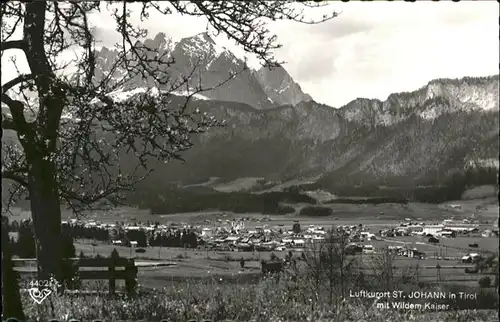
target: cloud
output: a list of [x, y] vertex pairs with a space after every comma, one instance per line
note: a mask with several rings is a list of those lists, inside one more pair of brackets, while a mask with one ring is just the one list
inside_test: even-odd
[[116, 31], [112, 29], [99, 26], [93, 28], [92, 33], [97, 43], [105, 47], [111, 48], [115, 45], [114, 44], [121, 41], [121, 37], [119, 35]]
[[[293, 32], [280, 38], [284, 43], [278, 57], [289, 62], [285, 67], [298, 83], [315, 99], [333, 106], [339, 107], [358, 97], [376, 98], [385, 100], [390, 93], [415, 90], [436, 78], [456, 78], [466, 76], [483, 76], [498, 73], [498, 5], [494, 3], [432, 3], [384, 3], [380, 2], [362, 3], [349, 2], [341, 4], [342, 14], [337, 18], [316, 29], [296, 25]], [[282, 29], [278, 29], [278, 36], [281, 36]], [[340, 29], [336, 32], [332, 32], [336, 28]]]
[[[485, 17], [487, 11], [493, 10], [493, 14], [495, 11], [491, 4], [483, 3], [478, 3], [477, 1], [473, 7], [471, 4], [464, 4], [464, 7], [460, 6], [448, 6], [447, 9], [442, 11], [439, 16], [440, 19], [444, 24], [452, 26], [462, 26], [470, 24], [476, 24], [481, 21], [480, 17]], [[498, 13], [498, 5], [496, 11]], [[468, 8], [465, 10], [465, 6]], [[482, 22], [486, 22], [483, 19]]]
[[283, 47], [277, 51], [277, 57], [282, 60], [286, 61], [285, 68], [295, 76], [305, 82], [311, 81], [318, 82], [324, 78], [333, 75], [336, 70], [334, 58], [341, 55], [343, 48], [337, 45], [340, 39], [348, 38], [357, 34], [367, 33], [375, 27], [371, 22], [358, 19], [352, 19], [341, 13], [337, 18], [321, 24], [313, 25], [301, 25], [295, 22], [281, 22], [274, 24], [272, 31], [278, 35], [278, 41]]
[[316, 29], [320, 30], [319, 36], [322, 36], [325, 40], [329, 40], [342, 38], [348, 36], [359, 33], [367, 32], [375, 27], [373, 23], [356, 19], [350, 19], [342, 14], [333, 20], [318, 26], [322, 26]]
[[300, 55], [300, 61], [297, 63], [289, 63], [284, 65], [285, 69], [294, 74], [296, 78], [300, 79], [302, 81], [318, 81], [322, 79], [327, 78], [334, 74], [336, 69], [334, 62], [331, 58], [335, 53], [334, 49], [329, 50], [324, 50], [318, 51], [316, 55], [312, 55], [312, 53], [308, 52]]
[[[284, 46], [275, 52], [275, 58], [288, 62], [284, 66], [293, 78], [317, 101], [339, 107], [358, 97], [385, 99], [390, 93], [415, 90], [436, 78], [456, 78], [466, 76], [484, 76], [498, 73], [498, 53], [499, 43], [498, 24], [499, 8], [497, 2], [437, 2], [425, 1], [413, 3], [399, 2], [331, 2], [329, 10], [340, 12], [338, 17], [319, 25], [309, 25], [288, 21], [273, 22], [269, 24], [270, 31], [278, 36], [278, 42]], [[163, 15], [152, 12], [149, 18], [141, 22], [137, 10], [129, 17], [133, 23], [147, 29], [151, 37], [162, 31], [175, 41], [206, 30], [208, 20], [198, 17], [183, 16], [176, 14]], [[90, 18], [95, 29], [96, 38], [109, 47], [120, 40], [114, 21], [106, 9]], [[242, 57], [245, 52], [222, 34], [216, 40]], [[6, 54], [2, 59], [2, 79], [9, 66]], [[252, 58], [251, 67], [258, 67]]]

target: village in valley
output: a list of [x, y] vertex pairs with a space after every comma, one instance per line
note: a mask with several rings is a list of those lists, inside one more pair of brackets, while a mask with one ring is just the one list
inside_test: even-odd
[[[138, 283], [145, 286], [169, 285], [172, 279], [186, 277], [200, 278], [214, 276], [227, 276], [231, 278], [258, 276], [267, 269], [266, 263], [279, 262], [278, 270], [283, 270], [294, 258], [299, 261], [307, 254], [334, 237], [343, 244], [345, 254], [360, 260], [366, 268], [371, 266], [387, 253], [392, 254], [395, 264], [402, 268], [415, 267], [435, 269], [424, 269], [420, 276], [422, 280], [477, 283], [480, 278], [494, 273], [493, 268], [498, 260], [498, 220], [490, 219], [475, 214], [465, 215], [457, 205], [447, 205], [449, 212], [460, 212], [455, 216], [451, 215], [439, 220], [430, 220], [426, 218], [403, 218], [399, 221], [369, 220], [347, 220], [343, 218], [306, 218], [290, 216], [249, 215], [215, 212], [201, 216], [184, 214], [180, 216], [130, 216], [124, 220], [113, 220], [100, 217], [75, 219], [69, 218], [62, 222], [63, 230], [73, 237], [77, 257], [108, 257], [113, 249], [117, 250], [120, 256], [134, 259], [139, 268]], [[436, 267], [442, 267], [443, 273], [436, 272]], [[139, 220], [143, 218], [156, 218], [160, 220]]]
[[[498, 237], [498, 227], [493, 223], [489, 225], [476, 223], [473, 216], [469, 219], [458, 220], [448, 219], [438, 222], [411, 221], [410, 217], [392, 227], [380, 227], [360, 224], [356, 225], [336, 225], [334, 220], [331, 226], [310, 225], [301, 228], [299, 220], [295, 220], [291, 228], [281, 224], [273, 225], [269, 216], [262, 216], [261, 219], [253, 217], [244, 217], [238, 220], [218, 219], [213, 222], [206, 219], [202, 225], [189, 225], [183, 222], [166, 224], [137, 222], [131, 223], [104, 223], [93, 220], [86, 222], [76, 220], [64, 221], [63, 224], [69, 227], [76, 238], [84, 238], [91, 239], [92, 231], [104, 230], [105, 240], [101, 240], [116, 246], [136, 247], [136, 252], [140, 253], [140, 248], [151, 246], [196, 248], [200, 247], [216, 251], [260, 252], [273, 251], [282, 252], [286, 250], [303, 251], [307, 243], [312, 243], [324, 240], [328, 230], [334, 228], [336, 233], [342, 234], [346, 237], [347, 249], [355, 253], [375, 253], [381, 250], [366, 242], [393, 239], [396, 244], [399, 237], [414, 237], [415, 242], [397, 246], [389, 245], [388, 249], [396, 249], [402, 256], [421, 258], [427, 257], [426, 253], [410, 246], [428, 244], [439, 245], [440, 239], [444, 240], [457, 237], [482, 238]], [[473, 248], [477, 247], [473, 242], [467, 246]], [[453, 250], [461, 247], [448, 246]], [[228, 217], [223, 212], [220, 217]]]

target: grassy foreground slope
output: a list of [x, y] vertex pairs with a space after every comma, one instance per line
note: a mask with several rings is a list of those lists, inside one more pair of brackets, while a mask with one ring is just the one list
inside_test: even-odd
[[268, 277], [255, 286], [236, 287], [221, 280], [199, 281], [186, 281], [180, 286], [167, 289], [150, 291], [132, 299], [126, 297], [110, 299], [105, 295], [88, 297], [52, 296], [40, 305], [35, 304], [27, 297], [23, 297], [25, 312], [30, 319], [44, 319], [56, 317], [64, 320], [75, 318], [83, 320], [102, 319], [109, 321], [159, 321], [163, 319], [174, 322], [183, 322], [193, 318], [200, 320], [204, 318], [216, 321], [260, 321], [264, 322], [281, 321], [373, 321], [481, 321], [488, 322], [497, 320], [497, 312], [493, 310], [467, 310], [443, 312], [422, 311], [406, 311], [398, 312], [392, 309], [377, 309], [372, 302], [349, 299], [342, 304], [329, 305], [325, 299], [318, 301], [312, 301], [314, 291], [307, 285], [298, 285], [284, 278], [279, 281]]

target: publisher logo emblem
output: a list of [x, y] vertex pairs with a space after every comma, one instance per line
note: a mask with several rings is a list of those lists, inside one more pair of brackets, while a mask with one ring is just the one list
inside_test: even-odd
[[31, 297], [37, 304], [41, 304], [52, 292], [50, 289], [46, 289], [46, 288], [39, 290], [41, 289], [35, 288], [31, 288], [27, 290], [29, 291], [28, 292]]

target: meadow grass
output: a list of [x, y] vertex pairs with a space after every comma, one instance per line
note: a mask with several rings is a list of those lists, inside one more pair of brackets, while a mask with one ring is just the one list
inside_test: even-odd
[[51, 318], [55, 318], [66, 321], [72, 318], [86, 321], [99, 318], [108, 321], [159, 321], [163, 319], [174, 322], [192, 319], [211, 319], [215, 321], [227, 320], [232, 321], [260, 321], [264, 322], [279, 321], [371, 321], [496, 321], [498, 312], [494, 310], [466, 310], [434, 313], [428, 312], [384, 310], [378, 309], [374, 306], [373, 300], [367, 301], [352, 299], [341, 301], [334, 298], [332, 303], [324, 287], [317, 288], [309, 279], [292, 279], [286, 273], [279, 277], [265, 277], [256, 283], [239, 287], [222, 279], [192, 280], [188, 279], [172, 287], [160, 289], [139, 289], [135, 296], [118, 295], [112, 298], [106, 295], [106, 282], [91, 282], [85, 286], [85, 290], [92, 289], [98, 291], [97, 295], [58, 295], [54, 293], [42, 304], [37, 305], [28, 297], [23, 297], [24, 310], [27, 320], [46, 321]]

